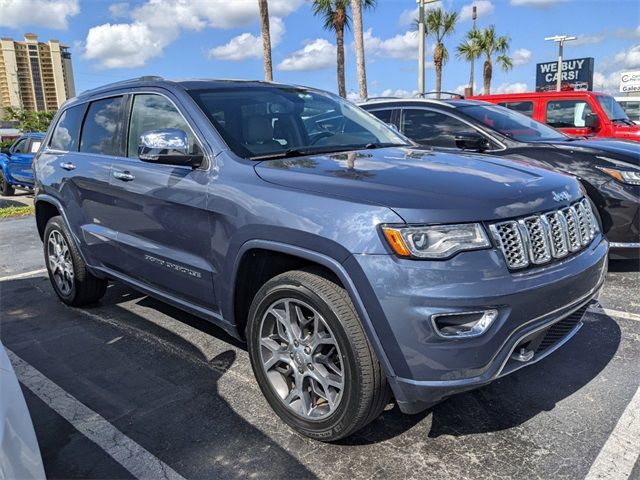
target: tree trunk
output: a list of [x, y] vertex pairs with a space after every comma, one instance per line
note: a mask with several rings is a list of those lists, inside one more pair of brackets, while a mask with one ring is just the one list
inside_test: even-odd
[[443, 65], [443, 51], [442, 44], [439, 42], [437, 42], [434, 51], [434, 64], [436, 75], [435, 89], [436, 93], [436, 98], [439, 99], [441, 98], [442, 69]]
[[344, 40], [344, 23], [340, 23], [342, 24], [336, 26], [336, 36], [337, 58], [337, 74], [338, 92], [341, 97], [346, 98], [345, 73], [345, 63]]
[[267, 0], [258, 0], [260, 16], [263, 48], [264, 67], [265, 75], [265, 80], [269, 81], [273, 81], [271, 51], [270, 28], [269, 21], [268, 4]]
[[362, 8], [362, 0], [352, 0], [351, 3], [354, 31], [357, 66], [357, 72], [360, 98], [364, 100], [368, 97], [366, 76], [365, 59], [363, 33]]
[[490, 95], [490, 89], [492, 77], [492, 66], [491, 59], [487, 58], [484, 63], [483, 75], [484, 85], [484, 95]]

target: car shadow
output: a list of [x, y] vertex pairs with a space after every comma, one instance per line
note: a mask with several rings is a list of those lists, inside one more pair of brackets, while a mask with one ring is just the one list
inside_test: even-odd
[[[253, 388], [238, 367], [231, 337], [215, 327], [203, 326], [190, 316], [119, 285], [112, 286], [103, 300], [84, 312], [64, 306], [53, 293], [45, 277], [2, 281], [2, 311], [0, 315], [2, 339], [6, 346], [88, 407], [97, 412], [118, 429], [187, 478], [242, 478], [269, 475], [275, 478], [316, 478], [291, 452], [313, 443], [292, 433], [291, 447], [284, 448], [237, 412], [254, 413], [254, 403], [262, 400], [258, 388]], [[51, 436], [46, 430], [54, 413], [41, 408], [32, 411], [47, 414], [48, 418], [33, 418], [48, 478], [91, 476], [93, 465], [106, 462], [99, 458], [73, 458], [73, 464], [58, 453], [71, 448], [81, 434], [74, 431], [68, 436]], [[216, 355], [208, 358], [186, 338], [120, 305], [124, 301], [143, 304], [152, 310], [189, 323], [211, 335], [222, 339], [230, 345], [218, 345]], [[118, 473], [103, 471], [103, 475], [116, 477]]]
[[622, 273], [631, 272], [636, 272], [640, 271], [640, 259], [630, 259], [626, 260], [610, 260], [608, 268], [609, 272], [618, 272]]

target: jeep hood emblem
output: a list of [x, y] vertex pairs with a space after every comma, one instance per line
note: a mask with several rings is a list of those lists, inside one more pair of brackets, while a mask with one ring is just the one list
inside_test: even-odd
[[568, 201], [571, 199], [570, 194], [565, 191], [563, 191], [558, 193], [554, 191], [552, 191], [552, 197], [554, 201], [559, 202], [563, 200]]

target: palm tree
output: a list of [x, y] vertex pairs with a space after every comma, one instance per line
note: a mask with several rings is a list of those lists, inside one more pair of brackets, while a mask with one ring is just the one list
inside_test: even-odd
[[458, 17], [458, 13], [454, 11], [448, 12], [440, 8], [427, 10], [425, 18], [425, 31], [427, 36], [432, 35], [435, 40], [435, 47], [433, 57], [436, 74], [436, 97], [440, 98], [442, 78], [442, 71], [443, 65], [448, 61], [448, 52], [444, 44], [444, 38], [450, 35], [454, 32], [455, 27]]
[[336, 36], [337, 58], [337, 79], [339, 96], [346, 98], [346, 92], [344, 66], [345, 53], [344, 52], [344, 30], [349, 27], [350, 18], [347, 11], [349, 4], [349, 0], [314, 0], [313, 7], [313, 15], [322, 17], [324, 21], [324, 28], [327, 30], [333, 30]]
[[513, 67], [513, 63], [512, 58], [508, 56], [510, 45], [509, 47], [510, 38], [507, 36], [497, 36], [493, 25], [484, 29], [477, 31], [476, 36], [476, 40], [482, 53], [485, 57], [483, 71], [484, 95], [490, 94], [490, 89], [493, 70], [493, 56], [497, 54], [495, 60], [500, 67], [506, 72]]
[[356, 55], [358, 80], [359, 88], [359, 94], [361, 99], [365, 99], [368, 97], [367, 86], [365, 63], [362, 14], [363, 6], [366, 8], [374, 8], [377, 0], [371, 0], [363, 2], [362, 0], [351, 0], [351, 5], [353, 17]]
[[265, 76], [265, 80], [269, 81], [273, 80], [272, 68], [271, 47], [269, 17], [267, 0], [258, 0], [259, 10], [260, 16], [263, 47], [263, 52]]
[[460, 59], [470, 62], [470, 76], [468, 88], [473, 92], [474, 82], [474, 64], [475, 60], [479, 58], [482, 52], [481, 51], [480, 46], [477, 40], [478, 33], [477, 29], [474, 28], [466, 34], [464, 41], [456, 47], [457, 52], [456, 56]]

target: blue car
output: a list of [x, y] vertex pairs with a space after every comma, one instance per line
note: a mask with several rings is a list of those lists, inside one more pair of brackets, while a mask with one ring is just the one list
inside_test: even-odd
[[46, 133], [36, 132], [23, 134], [9, 149], [3, 150], [0, 156], [0, 194], [3, 196], [10, 196], [14, 194], [16, 188], [22, 188], [33, 189], [34, 183], [32, 165], [33, 157], [40, 147]]

